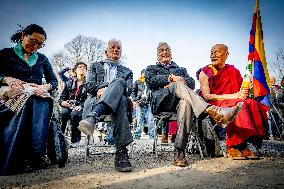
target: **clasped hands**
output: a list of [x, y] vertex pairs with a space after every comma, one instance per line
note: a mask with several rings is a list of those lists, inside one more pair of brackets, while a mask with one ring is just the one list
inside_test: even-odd
[[170, 74], [168, 78], [170, 82], [171, 83], [169, 83], [163, 87], [166, 88], [170, 87], [172, 83], [177, 82], [181, 82], [185, 84], [186, 84], [186, 81], [183, 77], [174, 75], [175, 74]]

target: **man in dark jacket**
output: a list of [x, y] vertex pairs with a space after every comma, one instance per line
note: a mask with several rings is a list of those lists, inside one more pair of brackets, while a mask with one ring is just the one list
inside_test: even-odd
[[90, 67], [88, 74], [87, 82], [85, 86], [90, 96], [96, 97], [98, 93], [102, 94], [100, 98], [92, 103], [85, 103], [85, 107], [88, 108], [92, 107], [91, 112], [87, 114], [86, 118], [79, 122], [79, 129], [87, 135], [92, 135], [99, 117], [104, 114], [111, 114], [111, 124], [113, 128], [113, 135], [116, 148], [115, 167], [117, 171], [124, 172], [128, 172], [132, 171], [132, 166], [130, 163], [126, 146], [130, 144], [133, 140], [128, 119], [129, 98], [132, 89], [133, 75], [132, 71], [120, 64], [121, 50], [121, 42], [116, 40], [109, 40], [106, 52], [107, 59], [99, 62], [93, 63]]
[[189, 165], [185, 157], [185, 150], [187, 143], [190, 130], [192, 126], [193, 113], [197, 118], [201, 113], [206, 113], [211, 117], [219, 124], [225, 127], [234, 117], [238, 113], [242, 107], [241, 103], [234, 107], [226, 109], [210, 105], [194, 92], [195, 83], [193, 78], [189, 76], [185, 68], [178, 66], [175, 62], [171, 61], [172, 57], [170, 46], [167, 43], [163, 42], [158, 44], [157, 53], [158, 61], [156, 65], [151, 65], [146, 68], [145, 76], [145, 80], [148, 87], [152, 92], [151, 103], [153, 114], [156, 114], [163, 111], [177, 111], [178, 132], [174, 143], [175, 148], [174, 165], [183, 167]]
[[85, 82], [85, 77], [87, 69], [87, 65], [85, 63], [81, 62], [77, 62], [75, 66], [76, 76], [75, 78], [67, 82], [61, 95], [59, 100], [59, 104], [63, 107], [62, 110], [61, 118], [62, 122], [61, 129], [64, 134], [65, 130], [68, 121], [70, 118], [71, 130], [71, 143], [73, 143], [75, 147], [80, 142], [81, 138], [81, 133], [78, 129], [79, 122], [82, 118], [83, 106], [85, 100], [87, 96], [87, 94], [86, 90], [83, 86]]

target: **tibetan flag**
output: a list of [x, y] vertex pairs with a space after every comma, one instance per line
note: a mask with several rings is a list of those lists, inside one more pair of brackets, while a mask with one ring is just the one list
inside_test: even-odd
[[250, 32], [249, 51], [248, 60], [252, 62], [252, 73], [253, 95], [255, 99], [256, 99], [268, 107], [270, 104], [269, 98], [270, 94], [270, 82], [266, 59], [265, 55], [262, 26], [260, 13], [259, 8], [259, 1], [257, 0], [255, 10], [253, 17], [252, 28]]

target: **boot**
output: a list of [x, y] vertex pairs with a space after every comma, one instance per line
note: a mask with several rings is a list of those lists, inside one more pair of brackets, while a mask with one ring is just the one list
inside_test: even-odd
[[183, 167], [189, 166], [188, 165], [188, 163], [185, 156], [185, 150], [177, 147], [175, 147], [174, 158], [173, 164], [176, 166]]
[[46, 169], [50, 163], [48, 157], [46, 155], [42, 156], [39, 156], [35, 155], [32, 159], [32, 168], [35, 170], [39, 170]]
[[237, 115], [243, 107], [244, 103], [242, 102], [238, 102], [236, 106], [227, 108], [224, 108], [213, 105], [209, 106], [205, 111], [214, 121], [223, 128], [225, 128]]
[[92, 136], [94, 132], [95, 127], [95, 123], [96, 124], [98, 119], [97, 118], [89, 117], [88, 118], [81, 120], [79, 123], [78, 129], [82, 132], [88, 136]]
[[129, 160], [128, 151], [126, 147], [127, 146], [123, 146], [123, 147], [118, 148], [115, 155], [115, 169], [120, 172], [131, 172], [132, 170], [132, 166]]
[[25, 173], [29, 173], [33, 171], [34, 170], [32, 166], [32, 162], [31, 161], [27, 159], [28, 160], [24, 160], [22, 166], [22, 171]]

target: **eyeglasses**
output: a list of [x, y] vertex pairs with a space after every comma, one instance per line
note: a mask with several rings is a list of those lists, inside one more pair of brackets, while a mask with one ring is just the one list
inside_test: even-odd
[[158, 53], [166, 52], [170, 52], [172, 50], [170, 48], [166, 48], [164, 49], [160, 49], [159, 48]]
[[79, 66], [76, 68], [82, 68], [86, 69], [86, 66]]
[[28, 36], [29, 43], [34, 46], [35, 45], [37, 45], [39, 49], [40, 48], [41, 48], [45, 46], [46, 45], [42, 42], [39, 42], [39, 41], [33, 38], [30, 37], [32, 36]]

